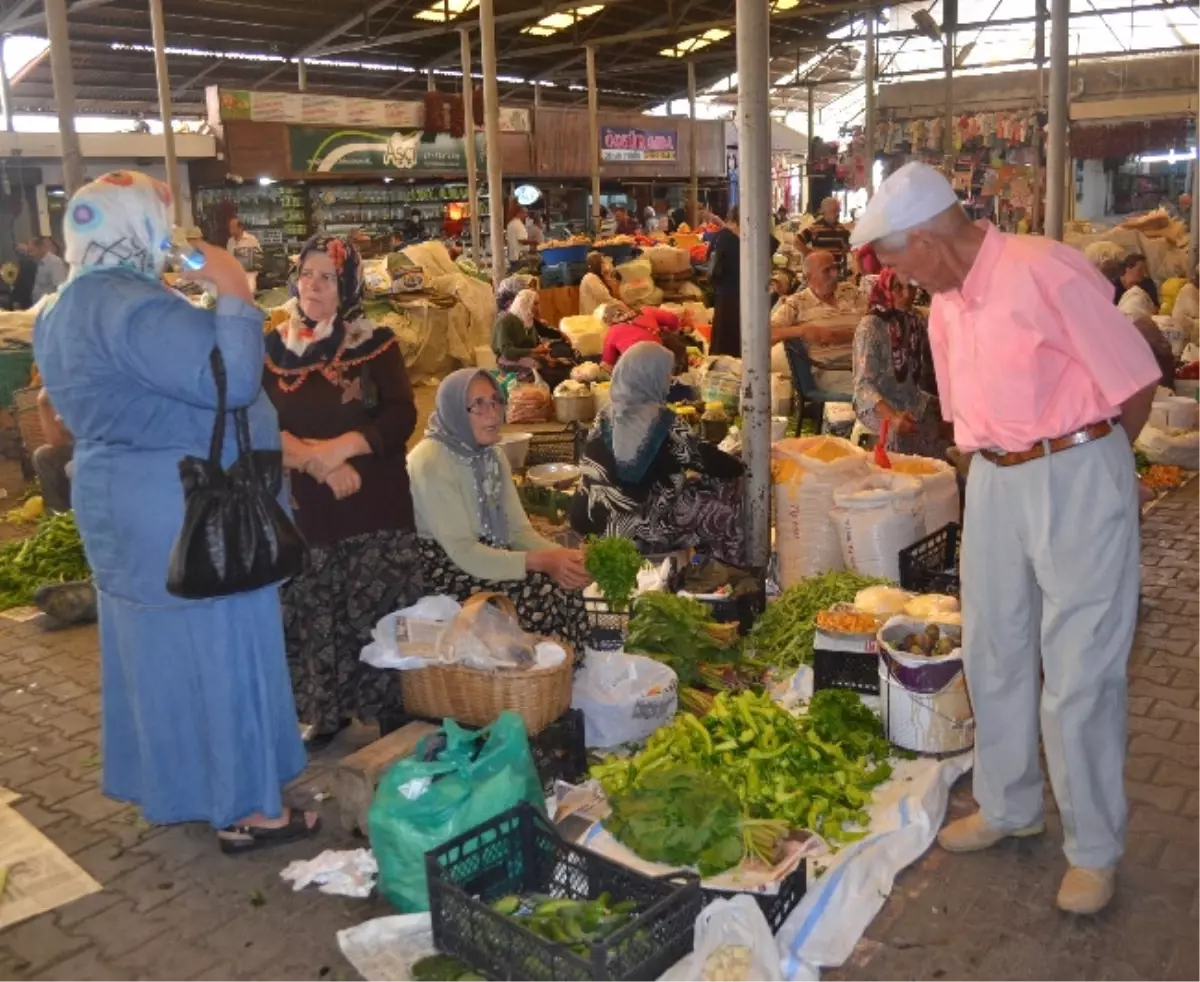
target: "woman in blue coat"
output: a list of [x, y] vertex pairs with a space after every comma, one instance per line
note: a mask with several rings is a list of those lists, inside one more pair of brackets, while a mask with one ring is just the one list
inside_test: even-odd
[[[98, 592], [101, 641], [103, 792], [137, 804], [151, 823], [206, 821], [217, 830], [223, 852], [238, 852], [314, 833], [318, 817], [286, 808], [281, 789], [306, 765], [288, 676], [277, 587], [205, 601], [182, 601], [165, 590], [169, 553], [183, 521], [184, 504], [177, 463], [186, 455], [207, 456], [218, 397], [208, 358], [215, 344], [226, 363], [229, 409], [248, 408], [252, 442], [257, 450], [280, 447], [275, 411], [260, 388], [264, 350], [262, 313], [254, 307], [244, 272], [229, 253], [205, 245], [206, 262], [200, 275], [220, 292], [215, 311], [200, 310], [159, 282], [171, 234], [171, 193], [164, 185], [140, 173], [115, 171], [81, 188], [67, 205], [64, 228], [71, 278], [40, 316], [34, 331], [35, 356], [51, 399], [76, 442], [72, 500]], [[232, 437], [224, 444], [224, 467], [238, 455]]]

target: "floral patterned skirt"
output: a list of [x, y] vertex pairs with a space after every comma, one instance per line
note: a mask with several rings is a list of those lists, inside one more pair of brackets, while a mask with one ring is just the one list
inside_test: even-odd
[[401, 695], [396, 673], [375, 668], [360, 661], [361, 649], [371, 641], [371, 631], [383, 616], [416, 602], [424, 593], [416, 534], [395, 530], [382, 530], [310, 549], [308, 569], [281, 589], [287, 656], [298, 717], [303, 724], [312, 724], [315, 734], [335, 733], [347, 719], [375, 721], [382, 710], [394, 715], [401, 710]]
[[545, 574], [531, 573], [521, 580], [492, 581], [471, 576], [456, 565], [437, 541], [421, 538], [419, 544], [427, 593], [453, 596], [460, 602], [479, 592], [494, 592], [506, 594], [515, 605], [522, 630], [566, 641], [574, 647], [578, 664], [589, 636], [589, 623], [581, 592], [564, 590]]

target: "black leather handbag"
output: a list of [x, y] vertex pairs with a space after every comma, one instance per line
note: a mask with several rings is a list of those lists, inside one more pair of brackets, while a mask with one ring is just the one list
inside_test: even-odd
[[278, 450], [252, 450], [246, 409], [233, 411], [239, 456], [226, 472], [221, 465], [226, 423], [226, 371], [220, 350], [214, 347], [210, 359], [218, 394], [218, 403], [208, 459], [187, 456], [178, 463], [185, 501], [184, 523], [171, 551], [166, 588], [173, 595], [190, 599], [212, 598], [253, 591], [296, 575], [303, 570], [307, 544], [277, 499], [283, 482], [282, 452]]

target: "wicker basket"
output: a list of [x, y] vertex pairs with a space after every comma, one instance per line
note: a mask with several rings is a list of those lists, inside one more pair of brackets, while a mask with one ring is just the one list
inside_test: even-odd
[[[491, 723], [506, 709], [522, 715], [529, 735], [537, 734], [570, 707], [575, 654], [571, 646], [556, 640], [568, 656], [558, 665], [548, 669], [520, 670], [482, 670], [459, 665], [438, 666], [400, 672], [400, 678], [405, 711], [410, 716], [431, 719], [449, 718], [466, 725], [481, 726]], [[478, 593], [464, 603], [461, 617], [474, 618], [488, 601], [515, 617], [517, 612], [510, 599], [502, 594]]]
[[41, 391], [39, 386], [16, 390], [13, 395], [13, 402], [17, 425], [26, 452], [31, 455], [39, 447], [46, 443], [46, 440], [38, 410], [38, 397]]

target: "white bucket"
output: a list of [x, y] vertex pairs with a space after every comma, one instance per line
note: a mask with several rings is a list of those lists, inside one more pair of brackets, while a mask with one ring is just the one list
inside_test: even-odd
[[476, 367], [480, 368], [486, 371], [494, 371], [498, 369], [498, 362], [495, 354], [490, 346], [475, 346], [474, 353]]
[[[892, 646], [884, 636], [893, 637], [924, 630], [925, 623], [897, 616], [889, 620], [879, 632], [880, 659], [879, 664], [881, 711], [886, 737], [895, 745], [918, 753], [933, 754], [957, 753], [970, 749], [974, 743], [975, 724], [962, 665], [961, 648], [943, 656], [925, 657], [906, 654]], [[897, 672], [906, 674], [914, 670], [924, 670], [949, 675], [948, 680], [934, 691], [924, 691], [928, 686], [912, 679], [898, 677]]]

